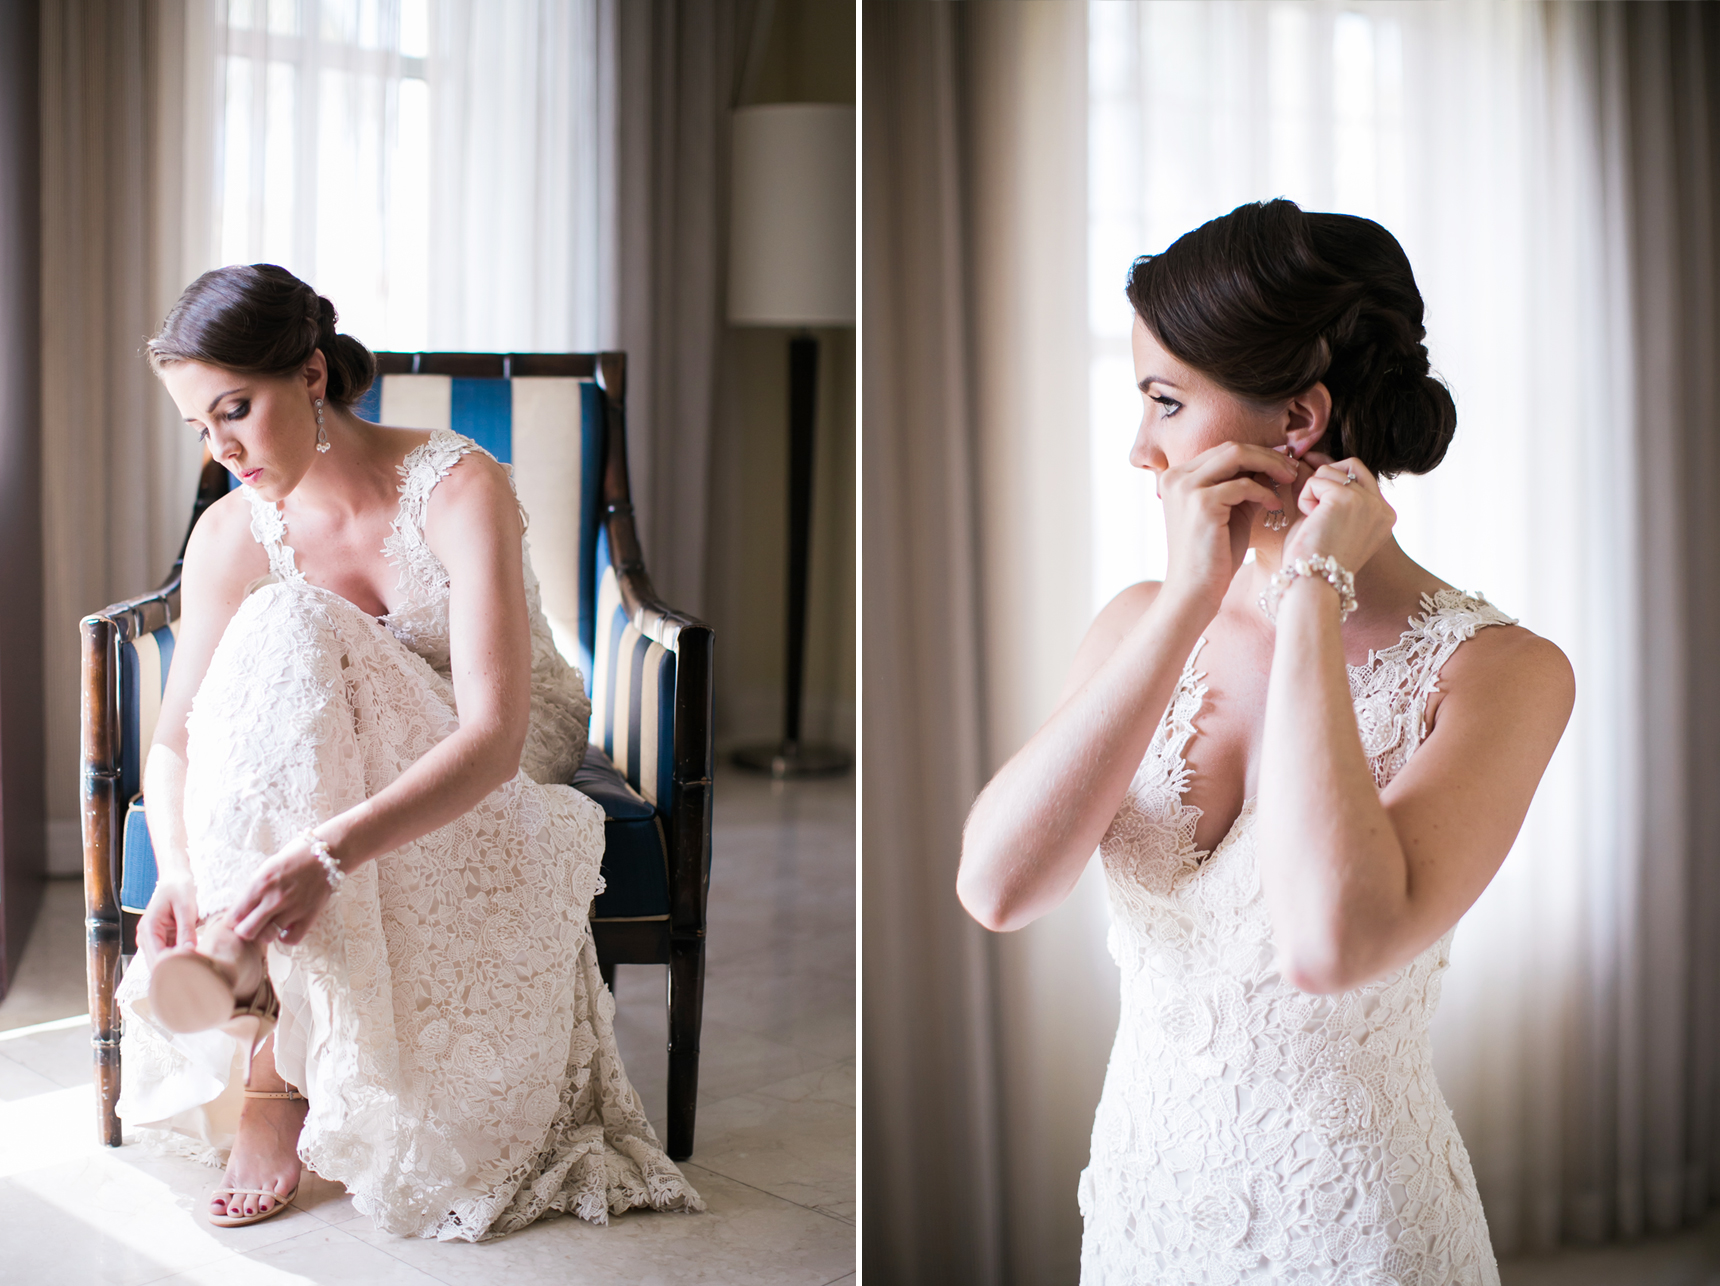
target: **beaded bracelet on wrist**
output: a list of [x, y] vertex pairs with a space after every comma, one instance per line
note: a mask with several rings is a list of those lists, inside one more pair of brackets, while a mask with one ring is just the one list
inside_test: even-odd
[[1310, 558], [1298, 558], [1282, 567], [1272, 575], [1265, 590], [1260, 595], [1258, 601], [1260, 608], [1269, 620], [1275, 620], [1279, 601], [1292, 582], [1299, 577], [1309, 577], [1324, 580], [1338, 592], [1340, 603], [1340, 621], [1345, 621], [1357, 606], [1353, 574], [1344, 568], [1331, 555], [1316, 555]]
[[327, 842], [317, 837], [312, 830], [307, 829], [304, 833], [303, 837], [324, 870], [331, 892], [337, 891], [345, 877], [345, 873], [332, 854]]

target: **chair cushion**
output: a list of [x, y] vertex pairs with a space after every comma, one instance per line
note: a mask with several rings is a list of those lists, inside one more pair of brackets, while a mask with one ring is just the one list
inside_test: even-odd
[[602, 866], [606, 889], [595, 899], [592, 919], [630, 919], [663, 917], [669, 913], [667, 848], [660, 819], [652, 805], [631, 788], [600, 747], [589, 745], [584, 761], [570, 784], [602, 805], [606, 813], [605, 832], [606, 845]]
[[589, 679], [592, 674], [599, 510], [606, 424], [604, 394], [593, 381], [560, 377], [475, 378], [403, 374], [382, 376], [353, 408], [361, 417], [393, 425], [426, 429], [446, 428], [468, 436], [512, 470], [515, 487], [530, 524], [528, 533], [534, 570], [540, 582], [544, 610], [559, 649]]
[[[660, 820], [653, 806], [631, 789], [602, 750], [592, 746], [571, 784], [604, 807], [606, 848], [601, 866], [607, 889], [594, 901], [593, 918], [639, 918], [666, 916], [669, 910], [666, 845]], [[130, 801], [123, 827], [123, 859], [119, 901], [124, 910], [139, 912], [146, 908], [159, 877], [140, 794]]]
[[122, 850], [121, 881], [118, 897], [122, 910], [140, 912], [146, 908], [158, 881], [158, 872], [144, 812], [143, 800], [140, 793], [129, 802], [122, 831]]

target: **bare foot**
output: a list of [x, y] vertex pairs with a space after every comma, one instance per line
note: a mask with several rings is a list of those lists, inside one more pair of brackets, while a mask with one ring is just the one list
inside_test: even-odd
[[[266, 1212], [293, 1192], [300, 1180], [301, 1168], [296, 1149], [309, 1105], [303, 1100], [246, 1098], [222, 1187], [237, 1189], [255, 1189], [278, 1194], [275, 1198], [240, 1191], [226, 1197], [218, 1193], [211, 1198], [211, 1214], [232, 1217]], [[249, 1089], [281, 1092], [288, 1088], [275, 1069], [273, 1059], [273, 1037], [269, 1038], [253, 1057]]]

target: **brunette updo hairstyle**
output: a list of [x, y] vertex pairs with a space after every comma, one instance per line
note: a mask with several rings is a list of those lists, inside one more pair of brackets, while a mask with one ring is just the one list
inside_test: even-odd
[[196, 361], [251, 375], [280, 376], [294, 374], [320, 349], [327, 362], [326, 399], [350, 407], [367, 391], [375, 377], [375, 357], [360, 341], [335, 331], [338, 315], [331, 302], [284, 268], [270, 264], [228, 266], [204, 273], [186, 288], [167, 316], [159, 333], [147, 342], [146, 351], [155, 373], [179, 361]]
[[1355, 456], [1379, 476], [1429, 472], [1443, 459], [1456, 427], [1456, 408], [1447, 386], [1430, 374], [1423, 322], [1424, 304], [1399, 242], [1377, 222], [1355, 216], [1304, 212], [1291, 201], [1281, 199], [1241, 206], [1185, 234], [1159, 255], [1139, 257], [1131, 267], [1126, 294], [1136, 313], [1165, 350], [1238, 396], [1262, 403], [1279, 402], [1324, 381], [1333, 401], [1329, 427], [1318, 449], [1337, 459]]

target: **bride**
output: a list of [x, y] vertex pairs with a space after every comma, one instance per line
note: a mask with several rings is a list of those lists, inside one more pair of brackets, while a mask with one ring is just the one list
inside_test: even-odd
[[332, 304], [282, 268], [258, 264], [210, 271], [185, 290], [147, 352], [182, 415], [242, 485], [209, 508], [193, 532], [184, 557], [181, 626], [145, 773], [147, 819], [161, 878], [140, 926], [141, 954], [122, 981], [124, 1081], [118, 1113], [132, 1125], [189, 1136], [204, 1155], [228, 1160], [208, 1216], [223, 1227], [258, 1221], [288, 1208], [305, 1164], [348, 1187], [360, 1212], [393, 1234], [473, 1240], [514, 1230], [554, 1210], [597, 1221], [630, 1208], [702, 1210], [702, 1201], [663, 1153], [621, 1065], [587, 920], [605, 840], [601, 807], [566, 785], [584, 752], [589, 705], [581, 678], [553, 648], [508, 471], [463, 436], [368, 424], [350, 410], [375, 376], [370, 351], [336, 330]]
[[1433, 1076], [1427, 1033], [1455, 924], [1503, 863], [1573, 707], [1574, 677], [1560, 649], [1411, 561], [1391, 536], [1395, 516], [1376, 479], [1437, 466], [1456, 427], [1451, 394], [1428, 373], [1422, 301], [1401, 246], [1377, 223], [1275, 201], [1236, 208], [1132, 266], [1133, 360], [1144, 412], [1130, 462], [1154, 473], [1167, 524], [1167, 576], [1128, 588], [1098, 614], [1077, 654], [1061, 706], [981, 793], [967, 825], [957, 893], [986, 928], [1015, 930], [1059, 905], [1098, 848], [1112, 910], [1111, 949], [1122, 970], [1122, 1014], [1080, 1187], [1083, 1283], [1498, 1283], [1498, 1275], [1467, 1154]]

